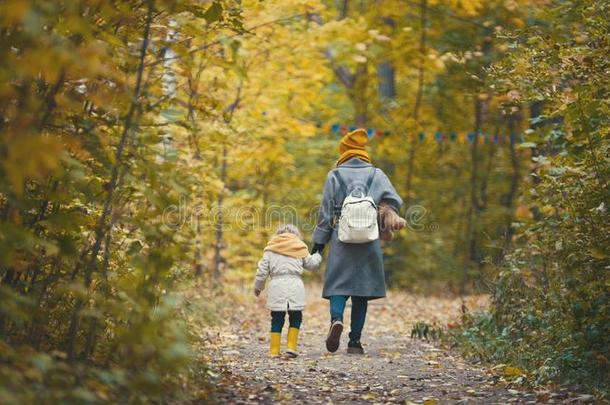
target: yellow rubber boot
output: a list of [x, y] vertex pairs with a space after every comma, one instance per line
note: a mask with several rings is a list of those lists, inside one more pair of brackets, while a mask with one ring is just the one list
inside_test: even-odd
[[279, 356], [280, 352], [281, 338], [281, 332], [271, 332], [270, 337], [270, 356], [275, 357]]
[[288, 329], [287, 346], [287, 351], [286, 349], [287, 354], [291, 357], [297, 357], [298, 355], [297, 348], [298, 342], [299, 330], [300, 329], [292, 327]]

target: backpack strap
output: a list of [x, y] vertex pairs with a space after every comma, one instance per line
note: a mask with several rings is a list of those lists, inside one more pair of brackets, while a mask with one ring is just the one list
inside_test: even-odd
[[347, 195], [347, 188], [346, 184], [344, 180], [340, 174], [339, 170], [335, 170], [334, 173], [335, 177], [337, 180], [339, 184], [340, 189], [343, 193], [346, 197]]
[[[335, 177], [337, 180], [339, 184], [340, 189], [346, 197], [347, 195], [347, 186], [339, 171], [340, 170], [335, 170], [334, 173]], [[366, 186], [366, 192], [368, 193], [369, 191], [375, 176], [376, 172], [376, 168], [372, 166], [372, 169], [367, 179]]]
[[376, 169], [377, 168], [373, 167], [371, 172], [367, 180], [366, 187], [366, 192], [369, 193], [370, 189], [371, 186], [376, 173]]
[[[342, 209], [342, 205], [338, 203], [336, 192], [333, 198], [334, 201], [333, 212], [331, 223], [331, 226], [334, 230], [341, 214]], [[345, 182], [341, 175], [340, 176], [339, 170], [334, 170], [333, 173], [339, 184], [339, 189], [343, 192], [344, 198], [347, 197], [347, 187]]]

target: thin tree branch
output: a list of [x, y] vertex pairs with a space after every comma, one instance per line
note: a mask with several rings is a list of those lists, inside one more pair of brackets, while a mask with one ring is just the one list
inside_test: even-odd
[[[148, 7], [141, 48], [140, 49], [138, 66], [136, 80], [133, 97], [127, 114], [124, 121], [124, 125], [120, 140], [115, 153], [115, 164], [112, 169], [111, 178], [108, 187], [108, 192], [101, 215], [96, 226], [94, 246], [91, 249], [90, 258], [85, 268], [84, 281], [85, 287], [89, 288], [93, 271], [97, 263], [97, 258], [108, 227], [107, 220], [112, 210], [114, 193], [116, 189], [122, 168], [123, 156], [124, 149], [127, 144], [132, 131], [134, 116], [140, 104], [140, 100], [142, 83], [145, 67], [144, 61], [149, 46], [150, 36], [150, 30], [153, 20], [154, 0], [147, 0]], [[69, 360], [74, 360], [75, 354], [76, 337], [79, 321], [79, 314], [83, 304], [82, 298], [78, 298], [72, 313], [68, 334], [67, 351]], [[81, 265], [79, 260], [77, 267]]]

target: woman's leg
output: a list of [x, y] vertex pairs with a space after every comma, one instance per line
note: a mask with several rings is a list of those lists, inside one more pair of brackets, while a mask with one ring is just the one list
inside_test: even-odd
[[342, 296], [336, 295], [334, 296], [330, 296], [330, 310], [331, 322], [336, 320], [343, 321], [343, 316], [348, 296]]
[[355, 342], [360, 340], [362, 331], [365, 323], [367, 311], [368, 303], [368, 299], [364, 297], [351, 297], [352, 302], [351, 325], [351, 331], [349, 335], [350, 341]]
[[340, 344], [340, 340], [343, 329], [343, 314], [348, 296], [330, 296], [330, 306], [331, 324], [326, 341], [326, 347], [329, 352], [335, 352], [338, 348]]

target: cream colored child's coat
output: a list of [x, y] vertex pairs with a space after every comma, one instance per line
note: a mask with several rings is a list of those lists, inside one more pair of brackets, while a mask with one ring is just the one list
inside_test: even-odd
[[303, 269], [314, 270], [318, 269], [322, 259], [319, 253], [315, 253], [304, 258], [295, 258], [283, 255], [270, 251], [266, 251], [258, 264], [258, 268], [255, 279], [255, 289], [263, 291], [267, 277], [271, 278], [268, 289], [267, 307], [272, 311], [285, 311], [290, 310], [299, 311], [304, 309], [305, 305], [305, 289], [302, 279]]

